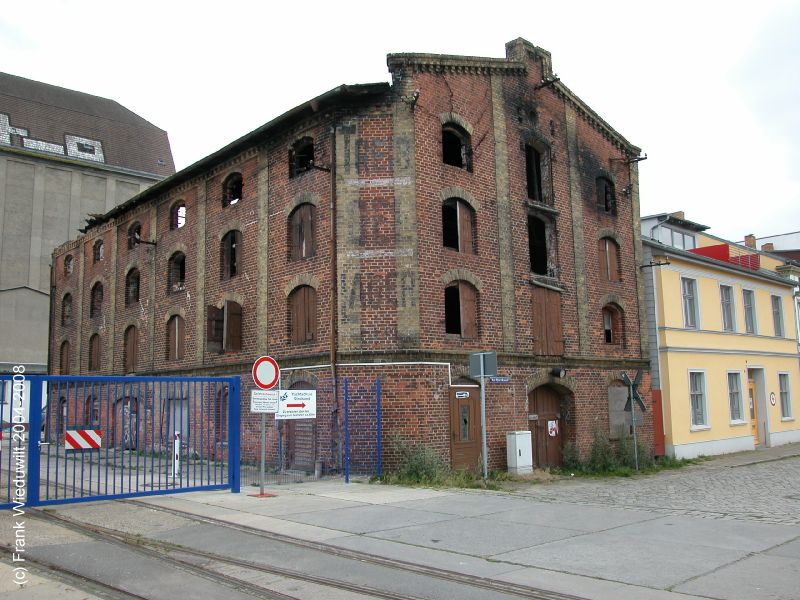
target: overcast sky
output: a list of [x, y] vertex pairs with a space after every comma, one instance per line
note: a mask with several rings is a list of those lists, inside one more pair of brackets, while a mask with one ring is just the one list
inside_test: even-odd
[[747, 233], [763, 236], [800, 230], [800, 2], [780, 0], [752, 2], [574, 2], [563, 0], [512, 2], [346, 2], [178, 2], [143, 0], [133, 3], [39, 0], [35, 2], [6, 2], [0, 14], [0, 67], [2, 71], [115, 100], [168, 132], [177, 169], [187, 166], [295, 106], [342, 83], [389, 81], [385, 54], [393, 52], [418, 52], [503, 57], [505, 43], [520, 36], [552, 52], [554, 70], [562, 81], [649, 158], [639, 164], [642, 214], [684, 210], [688, 219], [712, 226], [710, 232], [737, 242]]

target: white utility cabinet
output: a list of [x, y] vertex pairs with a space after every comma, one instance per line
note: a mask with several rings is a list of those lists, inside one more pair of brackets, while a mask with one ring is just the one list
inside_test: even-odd
[[517, 431], [507, 432], [507, 458], [508, 472], [511, 474], [525, 474], [533, 472], [532, 442], [531, 437], [531, 431], [525, 430], [523, 431]]

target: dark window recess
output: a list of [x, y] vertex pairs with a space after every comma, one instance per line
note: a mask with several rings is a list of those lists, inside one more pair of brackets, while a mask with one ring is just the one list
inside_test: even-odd
[[62, 375], [69, 375], [70, 373], [71, 349], [69, 341], [65, 341], [61, 344], [60, 351], [60, 358], [59, 373]]
[[167, 324], [166, 339], [166, 356], [167, 360], [181, 360], [184, 356], [184, 321], [182, 317], [178, 315], [174, 315], [169, 320]]
[[223, 207], [236, 204], [243, 198], [243, 181], [241, 173], [233, 173], [227, 177], [223, 185]]
[[93, 250], [93, 262], [96, 263], [103, 260], [104, 254], [104, 245], [103, 240], [98, 240], [94, 243]]
[[135, 223], [128, 229], [127, 238], [127, 243], [128, 249], [134, 249], [138, 244], [141, 238], [141, 226], [139, 223]]
[[459, 335], [463, 338], [470, 339], [477, 337], [477, 294], [475, 288], [467, 282], [461, 281], [445, 288], [444, 292], [445, 324], [445, 333]]
[[137, 365], [138, 342], [137, 335], [137, 330], [135, 326], [129, 326], [126, 330], [124, 336], [124, 350], [123, 361], [124, 371], [126, 374], [135, 372]]
[[181, 292], [185, 290], [186, 263], [185, 256], [182, 252], [176, 252], [170, 257], [168, 265], [167, 284], [167, 293]]
[[79, 152], [86, 153], [94, 155], [96, 153], [96, 149], [94, 145], [89, 145], [78, 141], [76, 145]]
[[88, 364], [88, 371], [96, 371], [101, 369], [101, 351], [100, 338], [99, 334], [95, 334], [90, 337], [89, 343]]
[[528, 220], [529, 250], [530, 268], [533, 273], [541, 275], [549, 275], [548, 263], [547, 230], [545, 223], [539, 218], [529, 215]]
[[315, 254], [315, 230], [316, 206], [306, 203], [297, 207], [291, 214], [289, 218], [289, 242], [290, 260], [297, 260], [314, 256]]
[[443, 246], [455, 250], [471, 254], [475, 254], [475, 212], [467, 203], [460, 199], [450, 198], [442, 204], [442, 234]]
[[64, 260], [64, 274], [69, 275], [73, 273], [74, 263], [72, 255], [67, 255]]
[[442, 153], [443, 163], [445, 164], [472, 171], [472, 155], [471, 142], [469, 133], [462, 128], [454, 124], [450, 123], [442, 126]]
[[186, 223], [187, 211], [186, 205], [182, 202], [177, 202], [172, 208], [170, 212], [170, 229], [178, 229], [183, 227]]
[[61, 326], [68, 326], [72, 324], [72, 298], [71, 294], [66, 294], [62, 300]]
[[609, 305], [603, 308], [602, 313], [603, 322], [604, 342], [608, 344], [620, 345], [622, 341], [622, 326], [621, 311], [614, 306]]
[[314, 143], [313, 138], [305, 137], [295, 143], [289, 151], [289, 177], [293, 178], [312, 169], [314, 161]]
[[564, 349], [561, 310], [561, 292], [542, 287], [533, 287], [532, 292], [533, 332], [533, 346], [535, 354], [548, 355], [564, 355]]
[[525, 145], [526, 165], [526, 173], [528, 198], [539, 202], [543, 202], [542, 174], [542, 158], [540, 153], [533, 147]]
[[597, 204], [600, 209], [608, 213], [616, 213], [616, 200], [613, 183], [608, 179], [604, 177], [597, 177], [596, 182]]
[[619, 247], [613, 239], [609, 238], [603, 238], [599, 240], [599, 248], [598, 252], [599, 256], [600, 278], [606, 281], [620, 281], [620, 264]]
[[315, 341], [317, 338], [317, 303], [316, 290], [309, 286], [300, 286], [293, 291], [289, 298], [290, 336], [291, 343], [298, 344]]
[[212, 305], [207, 307], [207, 351], [213, 353], [220, 353], [228, 351], [240, 351], [242, 346], [242, 308], [238, 303], [231, 301], [226, 301], [222, 309]]
[[228, 279], [234, 277], [240, 272], [242, 245], [242, 234], [237, 230], [232, 230], [225, 234], [221, 242], [221, 256], [220, 260], [221, 270], [221, 279]]
[[98, 282], [92, 288], [90, 298], [90, 318], [99, 317], [102, 311], [103, 295], [103, 288], [102, 284]]
[[125, 287], [125, 305], [128, 306], [139, 302], [140, 276], [139, 270], [133, 267], [126, 276]]

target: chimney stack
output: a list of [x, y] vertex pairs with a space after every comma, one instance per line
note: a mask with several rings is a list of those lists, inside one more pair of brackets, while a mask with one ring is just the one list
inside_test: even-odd
[[685, 220], [685, 215], [684, 211], [677, 211], [672, 213], [671, 212], [670, 216], [683, 220]]
[[765, 252], [773, 252], [774, 250], [774, 244], [772, 243], [766, 243], [761, 246], [761, 250]]
[[754, 235], [753, 234], [749, 234], [745, 236], [744, 243], [747, 247], [754, 249], [756, 248], [756, 239]]

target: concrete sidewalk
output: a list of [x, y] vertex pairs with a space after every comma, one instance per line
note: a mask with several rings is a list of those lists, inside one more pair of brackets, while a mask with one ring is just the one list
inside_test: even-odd
[[[219, 492], [152, 497], [145, 501], [264, 530], [378, 555], [590, 598], [608, 600], [646, 600], [706, 597], [739, 600], [800, 598], [800, 524], [772, 523], [742, 514], [708, 515], [680, 509], [651, 508], [634, 504], [637, 495], [647, 498], [650, 488], [664, 489], [664, 481], [692, 481], [695, 487], [709, 481], [713, 488], [697, 494], [722, 494], [729, 487], [723, 478], [783, 479], [775, 482], [782, 493], [788, 476], [798, 499], [782, 498], [787, 504], [794, 501], [800, 521], [800, 445], [795, 445], [724, 457], [675, 471], [635, 479], [584, 480], [532, 486], [524, 493], [423, 489], [334, 480], [268, 487], [275, 497], [263, 498]], [[594, 501], [596, 488], [624, 489], [629, 501], [622, 507]], [[748, 504], [749, 498], [737, 496], [727, 502]]]

